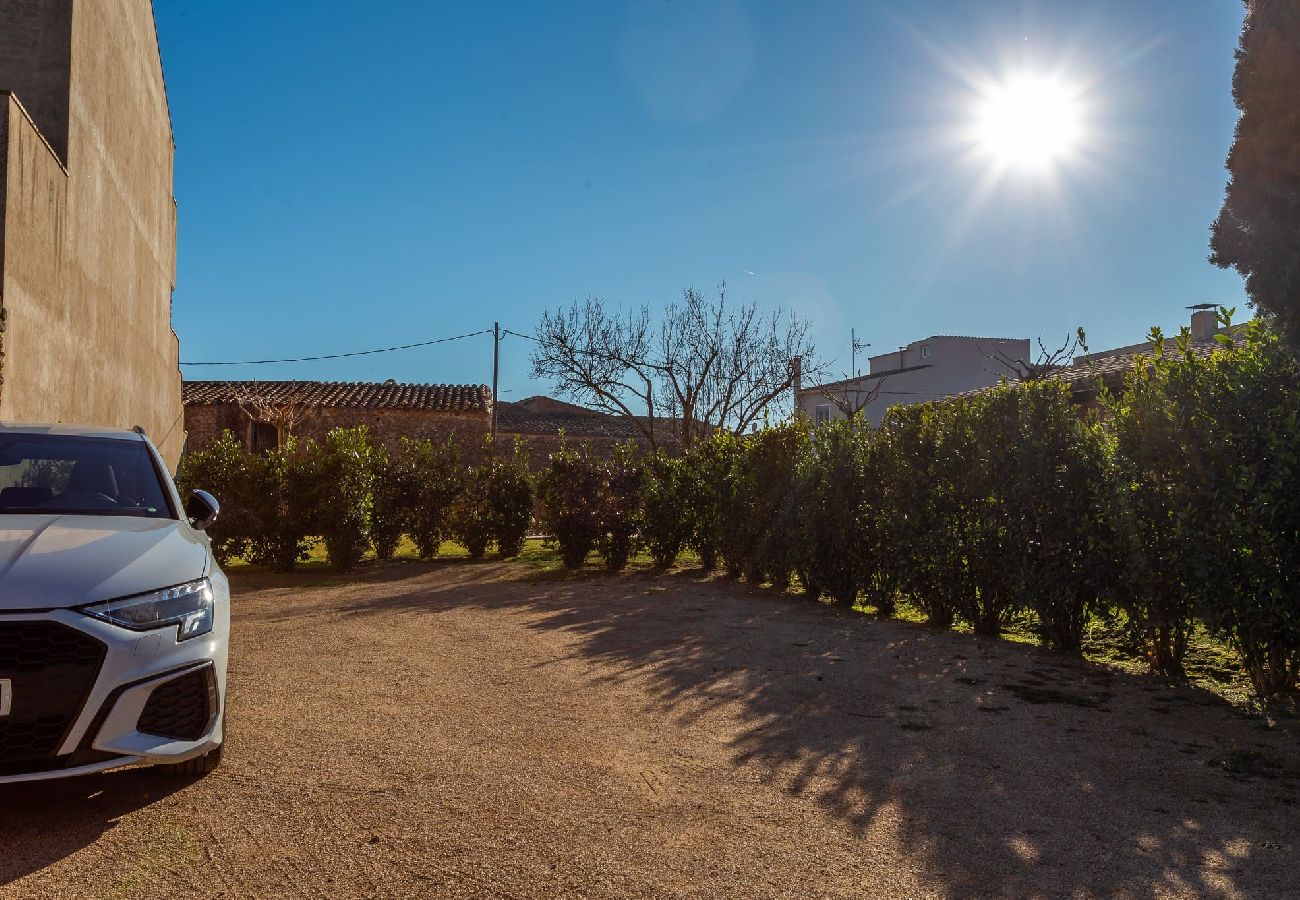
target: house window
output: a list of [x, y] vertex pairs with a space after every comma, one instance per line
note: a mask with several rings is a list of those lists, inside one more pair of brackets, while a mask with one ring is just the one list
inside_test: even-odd
[[251, 429], [250, 440], [250, 451], [255, 452], [263, 452], [277, 449], [279, 445], [279, 434], [277, 426], [272, 423], [264, 422], [254, 422]]
[[816, 407], [815, 412], [815, 424], [819, 426], [828, 423], [831, 419], [831, 404], [821, 404]]
[[928, 345], [926, 345], [921, 348], [921, 356], [923, 359], [927, 359], [931, 357], [931, 347]]

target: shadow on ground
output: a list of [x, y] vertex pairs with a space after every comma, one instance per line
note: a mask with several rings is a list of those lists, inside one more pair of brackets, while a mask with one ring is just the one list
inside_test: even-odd
[[[164, 799], [193, 783], [193, 779], [179, 778], [148, 769], [119, 771], [60, 780], [0, 785], [0, 883], [2, 887], [47, 867], [93, 843], [116, 825], [120, 818]], [[120, 873], [106, 873], [103, 883], [106, 890]]]
[[847, 611], [688, 574], [557, 580], [525, 567], [491, 563], [464, 567], [396, 567], [363, 576], [392, 584], [390, 596], [338, 603], [342, 616], [400, 613], [430, 617], [469, 607], [523, 616], [529, 628], [564, 631], [574, 639], [575, 655], [597, 663], [602, 681], [635, 680], [651, 697], [645, 716], [729, 733], [733, 763], [756, 768], [770, 785], [810, 799], [869, 842], [885, 834], [907, 848], [919, 866], [953, 895], [1103, 894], [1282, 895], [1300, 885], [1295, 823], [1300, 819], [1300, 778], [1293, 737], [1270, 730], [1212, 695], [1055, 656], [1035, 648], [869, 618]]

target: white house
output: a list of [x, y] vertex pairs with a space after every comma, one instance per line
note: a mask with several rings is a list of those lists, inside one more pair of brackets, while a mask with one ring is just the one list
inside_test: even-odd
[[869, 357], [869, 371], [856, 377], [810, 387], [796, 386], [796, 411], [818, 424], [837, 418], [846, 418], [851, 412], [860, 410], [872, 424], [878, 424], [889, 407], [900, 404], [921, 403], [964, 392], [992, 386], [1004, 378], [1014, 378], [1016, 374], [1006, 361], [1030, 361], [1030, 339], [1018, 339], [936, 335], [910, 344], [896, 351]]

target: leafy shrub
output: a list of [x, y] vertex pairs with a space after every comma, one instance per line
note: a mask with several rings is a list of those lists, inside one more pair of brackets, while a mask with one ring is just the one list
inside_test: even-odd
[[194, 489], [209, 490], [218, 500], [222, 507], [218, 519], [208, 530], [213, 552], [219, 563], [224, 565], [247, 552], [250, 538], [254, 531], [252, 505], [249, 489], [249, 456], [233, 433], [227, 429], [215, 443], [204, 450], [187, 453], [181, 459], [178, 469], [177, 482], [183, 502]]
[[330, 563], [337, 571], [350, 571], [361, 559], [369, 546], [376, 460], [376, 453], [365, 426], [337, 428], [327, 433], [320, 442], [309, 444], [307, 458], [313, 482], [311, 491], [313, 519], [325, 544]]
[[548, 529], [559, 544], [564, 565], [571, 569], [580, 568], [596, 542], [604, 532], [603, 495], [606, 473], [585, 444], [576, 448], [566, 444], [552, 455], [540, 481], [540, 494], [544, 507], [544, 516]]
[[1102, 611], [1106, 586], [1116, 575], [1113, 536], [1108, 519], [1111, 509], [1104, 445], [1098, 426], [1078, 413], [1065, 385], [1051, 380], [991, 390], [985, 409], [999, 410], [1001, 417], [980, 422], [977, 427], [1002, 437], [1001, 451], [994, 451], [986, 438], [983, 456], [996, 452], [1001, 464], [985, 487], [998, 499], [1002, 514], [999, 524], [1003, 536], [1000, 557], [993, 563], [1006, 574], [1001, 586], [1009, 608], [1035, 610], [1043, 643], [1058, 649], [1076, 653], [1081, 650], [1084, 628], [1090, 615]]
[[379, 560], [391, 560], [407, 528], [416, 485], [399, 454], [390, 454], [382, 447], [375, 447], [374, 495], [372, 512], [371, 537], [376, 556]]
[[1110, 426], [1115, 444], [1116, 510], [1119, 524], [1122, 583], [1116, 593], [1135, 635], [1145, 643], [1153, 670], [1171, 677], [1184, 678], [1183, 660], [1194, 625], [1194, 582], [1213, 561], [1195, 551], [1204, 534], [1204, 507], [1192, 493], [1187, 463], [1183, 456], [1186, 424], [1173, 398], [1181, 391], [1196, 392], [1173, 383], [1193, 375], [1163, 363], [1163, 336], [1155, 332], [1156, 366], [1148, 366], [1143, 359], [1127, 374], [1123, 394], [1110, 400]]
[[397, 454], [400, 480], [410, 499], [403, 512], [405, 528], [422, 560], [436, 557], [443, 541], [449, 535], [452, 508], [463, 487], [465, 474], [461, 468], [459, 447], [452, 435], [440, 443], [425, 439], [401, 438]]
[[467, 550], [472, 559], [482, 559], [493, 537], [493, 521], [489, 495], [492, 470], [488, 463], [468, 467], [461, 476], [460, 490], [451, 507], [449, 518], [450, 536]]
[[312, 543], [308, 535], [318, 534], [314, 496], [318, 483], [309, 450], [291, 439], [286, 444], [274, 450], [246, 455], [245, 495], [249, 510], [247, 556], [249, 562], [278, 571], [290, 571], [298, 561], [306, 559]]
[[487, 457], [491, 468], [487, 486], [487, 498], [493, 539], [502, 558], [516, 557], [522, 550], [532, 517], [535, 497], [525, 443], [516, 437], [506, 452], [493, 445]]
[[634, 551], [642, 521], [642, 490], [644, 482], [644, 472], [635, 443], [625, 443], [615, 447], [612, 457], [604, 466], [601, 480], [599, 509], [600, 533], [595, 541], [595, 546], [605, 560], [606, 566], [610, 571], [622, 571]]
[[642, 489], [642, 535], [656, 566], [663, 569], [671, 566], [693, 535], [689, 513], [691, 498], [683, 460], [658, 452], [644, 459], [645, 480]]
[[706, 439], [695, 442], [686, 457], [683, 470], [685, 495], [690, 501], [684, 510], [691, 530], [690, 546], [700, 555], [703, 569], [714, 570], [721, 556], [731, 574], [740, 574], [743, 563], [732, 538], [730, 515], [736, 503], [736, 477], [742, 447], [739, 439], [726, 432], [715, 432]]
[[854, 603], [866, 579], [867, 551], [862, 542], [863, 498], [867, 473], [865, 465], [865, 445], [870, 433], [867, 425], [857, 418], [834, 421], [818, 428], [811, 439], [810, 463], [803, 473], [803, 483], [799, 492], [806, 508], [800, 540], [806, 549], [800, 576], [819, 592], [824, 591], [839, 602]]
[[928, 625], [945, 628], [953, 625], [962, 591], [973, 589], [957, 555], [953, 553], [957, 519], [951, 513], [953, 504], [941, 476], [949, 474], [940, 461], [938, 445], [940, 411], [933, 404], [891, 408], [873, 442], [882, 490], [876, 520], [881, 549], [877, 569], [882, 594], [906, 598], [926, 613]]
[[[1191, 352], [1185, 332], [1178, 340], [1176, 352], [1160, 354], [1151, 377], [1164, 393], [1164, 409], [1179, 429], [1182, 484], [1169, 490], [1183, 507], [1173, 514], [1179, 532], [1188, 538], [1177, 558], [1183, 588], [1199, 616], [1211, 630], [1226, 637], [1240, 655], [1257, 696], [1264, 699], [1295, 690], [1300, 669], [1300, 585], [1295, 574], [1300, 549], [1300, 366], [1274, 335], [1255, 322], [1246, 327], [1244, 346], [1206, 359]], [[1232, 312], [1224, 309], [1220, 315], [1227, 325]]]
[[795, 550], [797, 543], [792, 531], [797, 521], [794, 508], [797, 470], [807, 443], [807, 433], [796, 423], [786, 423], [751, 434], [743, 441], [743, 454], [737, 475], [736, 502], [732, 513], [735, 519], [730, 531], [743, 561], [744, 575], [752, 582], [757, 584], [768, 581], [782, 590], [787, 586], [798, 559]]

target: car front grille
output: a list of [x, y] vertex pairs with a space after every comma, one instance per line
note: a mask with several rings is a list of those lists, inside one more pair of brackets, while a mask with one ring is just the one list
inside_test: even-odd
[[205, 666], [167, 681], [153, 689], [139, 717], [136, 728], [140, 732], [157, 736], [189, 741], [197, 740], [207, 732], [213, 720], [216, 706], [216, 686], [212, 668]]
[[54, 758], [64, 738], [82, 709], [99, 673], [107, 648], [102, 642], [85, 633], [54, 621], [24, 620], [20, 621], [0, 621], [0, 678], [10, 681], [11, 705], [9, 714], [0, 718], [0, 769], [26, 766], [48, 758], [51, 768], [59, 768], [59, 761]]

